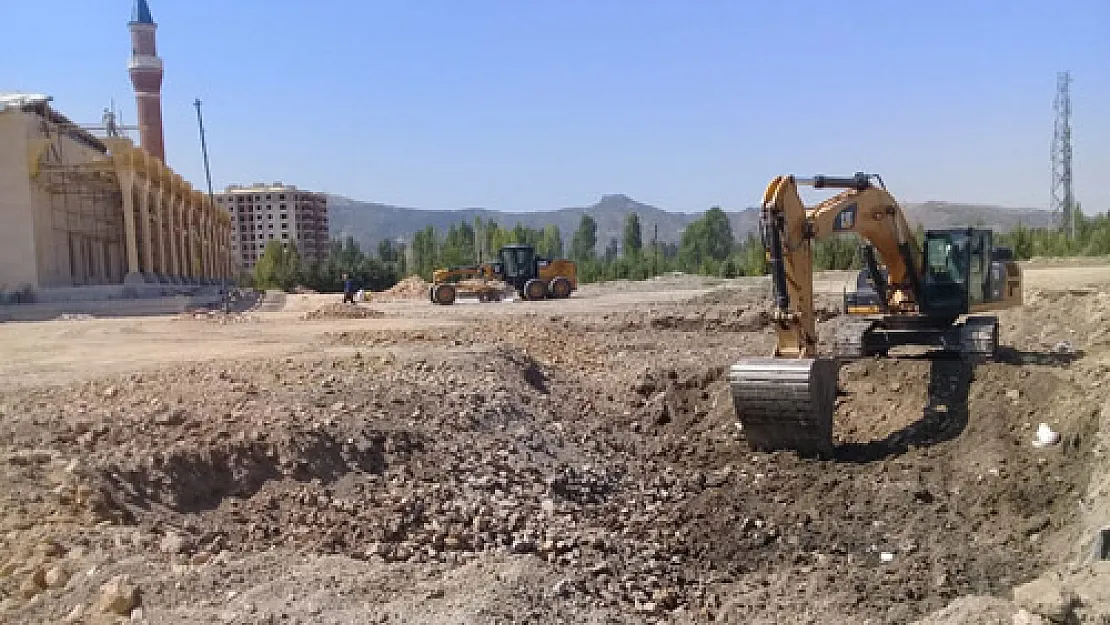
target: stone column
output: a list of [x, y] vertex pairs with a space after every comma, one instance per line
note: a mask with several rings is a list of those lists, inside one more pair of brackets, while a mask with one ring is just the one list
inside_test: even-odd
[[197, 243], [195, 247], [197, 255], [196, 261], [197, 273], [197, 279], [204, 279], [206, 276], [206, 264], [204, 222], [204, 217], [202, 208], [198, 206], [195, 210], [195, 223], [194, 234]]
[[188, 280], [191, 276], [191, 269], [189, 247], [190, 243], [189, 232], [189, 212], [190, 208], [187, 195], [183, 195], [181, 199], [180, 214], [180, 227], [179, 238], [180, 242], [181, 266], [180, 274], [183, 280]]
[[184, 275], [191, 280], [195, 277], [194, 272], [194, 232], [193, 207], [189, 201], [189, 196], [184, 197], [183, 226], [183, 251]]
[[124, 276], [125, 281], [129, 278], [133, 279], [139, 275], [139, 258], [137, 246], [138, 239], [137, 226], [135, 218], [135, 183], [134, 174], [128, 171], [118, 173], [122, 193], [124, 217], [124, 245], [126, 252], [127, 275]]
[[182, 201], [180, 193], [175, 191], [171, 197], [171, 201], [169, 206], [170, 220], [170, 239], [171, 255], [172, 273], [174, 281], [179, 281], [183, 275], [181, 262], [180, 245], [180, 236], [179, 219]]
[[167, 281], [171, 281], [174, 274], [172, 240], [174, 191], [170, 188], [163, 188], [162, 192], [161, 207], [163, 218], [163, 225], [160, 235], [162, 243], [161, 247], [164, 255], [163, 276]]
[[202, 246], [199, 209], [195, 204], [190, 211], [190, 243], [191, 265], [190, 269], [193, 280], [199, 280], [202, 276]]
[[153, 245], [152, 254], [154, 261], [154, 273], [163, 280], [167, 273], [166, 266], [166, 256], [164, 232], [166, 224], [164, 192], [161, 185], [151, 182], [152, 203], [151, 210], [153, 218]]
[[206, 206], [202, 203], [200, 210], [200, 228], [199, 226], [201, 245], [201, 277], [206, 280], [210, 277], [210, 248], [209, 216]]
[[190, 275], [190, 271], [188, 246], [189, 242], [188, 233], [188, 213], [189, 209], [188, 196], [183, 194], [180, 199], [179, 214], [179, 238], [181, 262], [180, 274], [183, 279], [187, 279]]
[[144, 178], [139, 182], [140, 194], [139, 234], [141, 238], [142, 248], [140, 258], [140, 269], [144, 274], [148, 275], [154, 271], [154, 264], [153, 241], [151, 223], [152, 219], [151, 212], [150, 180]]

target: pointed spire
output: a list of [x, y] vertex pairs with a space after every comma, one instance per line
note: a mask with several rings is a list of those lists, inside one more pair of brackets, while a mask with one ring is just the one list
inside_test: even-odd
[[131, 23], [154, 24], [154, 21], [151, 14], [149, 6], [146, 0], [136, 0], [133, 9]]

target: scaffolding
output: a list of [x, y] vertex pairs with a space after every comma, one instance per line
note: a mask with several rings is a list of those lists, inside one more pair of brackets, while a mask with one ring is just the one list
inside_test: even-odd
[[[56, 286], [78, 286], [122, 283], [126, 273], [126, 250], [122, 193], [117, 175], [105, 147], [88, 128], [79, 127], [57, 114], [50, 115], [41, 110], [40, 135], [43, 145], [31, 167], [31, 181], [43, 195], [49, 214], [49, 230], [53, 245], [42, 246], [38, 253], [49, 258], [39, 258], [40, 284]], [[106, 118], [105, 122], [112, 122], [99, 129], [107, 136], [113, 136], [123, 130], [114, 120]], [[79, 147], [67, 146], [66, 137], [75, 141]], [[90, 159], [88, 153], [89, 148], [96, 155]]]

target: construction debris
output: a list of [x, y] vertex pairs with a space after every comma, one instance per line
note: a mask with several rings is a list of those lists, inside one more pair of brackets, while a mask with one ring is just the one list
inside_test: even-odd
[[303, 319], [308, 320], [347, 319], [362, 319], [379, 318], [385, 316], [384, 312], [364, 306], [356, 304], [333, 303], [324, 306], [313, 311], [309, 311], [303, 315]]
[[[406, 277], [390, 288], [380, 294], [387, 299], [411, 299], [428, 298], [429, 290], [431, 283], [416, 275]], [[375, 299], [382, 300], [375, 295]]]
[[[103, 353], [90, 349], [90, 372], [71, 382], [11, 385], [0, 401], [0, 622], [94, 622], [103, 617], [163, 623], [308, 622], [914, 623], [995, 623], [998, 617], [1092, 619], [1107, 612], [1105, 562], [1044, 592], [1015, 591], [1061, 560], [1060, 546], [1080, 534], [1078, 502], [1087, 508], [1089, 477], [1107, 448], [1095, 414], [1106, 396], [1102, 325], [1074, 325], [1074, 318], [1105, 318], [1110, 299], [1064, 294], [1048, 305], [1001, 313], [1011, 361], [973, 365], [956, 359], [868, 359], [844, 365], [836, 418], [836, 457], [823, 461], [749, 451], [729, 403], [726, 370], [738, 353], [766, 353], [773, 341], [765, 297], [754, 287], [716, 292], [693, 300], [665, 302], [673, 284], [651, 291], [640, 285], [591, 286], [581, 297], [542, 308], [463, 306], [446, 313], [430, 306], [340, 304], [334, 296], [304, 296], [309, 325], [290, 315], [257, 314], [263, 326], [221, 329], [219, 335], [251, 337], [249, 357], [171, 358], [120, 373], [101, 372]], [[96, 319], [90, 335], [110, 327], [112, 339], [141, 347], [177, 328], [144, 320], [144, 333], [127, 333]], [[1065, 435], [1067, 453], [1045, 453], [1030, 446], [1042, 421]], [[821, 337], [834, 335], [836, 296], [822, 301]], [[84, 354], [83, 327], [63, 331], [67, 354]], [[1063, 336], [1076, 347], [1071, 354], [1052, 349]], [[368, 314], [387, 321], [361, 324], [343, 320]], [[613, 296], [591, 309], [599, 293]]]

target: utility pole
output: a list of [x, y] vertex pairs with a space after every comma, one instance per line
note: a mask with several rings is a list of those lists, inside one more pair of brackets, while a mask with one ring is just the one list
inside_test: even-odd
[[[215, 201], [214, 197], [206, 139], [201, 110], [201, 100], [197, 97], [193, 103], [196, 108], [203, 160], [204, 165], [209, 199], [212, 205], [215, 206]], [[230, 313], [230, 297], [228, 291], [228, 275], [230, 272], [230, 258], [227, 257], [223, 272], [222, 289], [222, 301], [225, 314]]]
[[1075, 239], [1076, 217], [1076, 205], [1073, 184], [1071, 128], [1071, 121], [1070, 72], [1058, 72], [1057, 81], [1057, 91], [1054, 103], [1055, 118], [1051, 157], [1052, 178], [1051, 183], [1051, 211], [1069, 240]]

